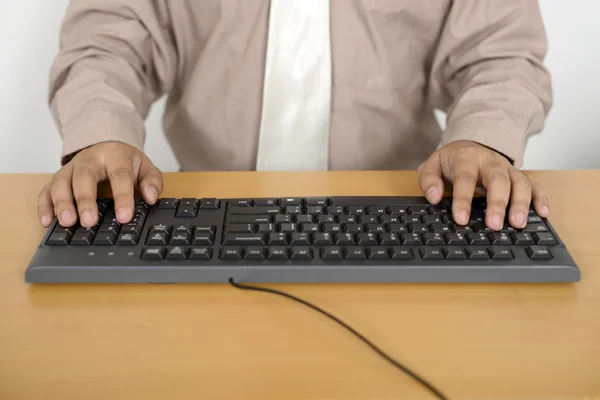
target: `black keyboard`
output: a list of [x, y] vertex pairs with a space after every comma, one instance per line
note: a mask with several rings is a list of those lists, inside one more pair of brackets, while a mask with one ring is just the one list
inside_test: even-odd
[[54, 220], [26, 271], [26, 281], [33, 283], [180, 283], [227, 282], [231, 278], [239, 282], [357, 282], [383, 283], [390, 282], [571, 282], [580, 280], [580, 271], [550, 222], [530, 211], [525, 229], [515, 229], [507, 224], [501, 231], [491, 231], [485, 225], [485, 198], [475, 198], [469, 225], [459, 226], [452, 221], [451, 200], [447, 198], [439, 205], [431, 206], [424, 197], [341, 197], [295, 198], [221, 199], [163, 198], [153, 207], [136, 200], [134, 220], [121, 226], [117, 221], [111, 199], [98, 199], [100, 222], [94, 228], [62, 227]]

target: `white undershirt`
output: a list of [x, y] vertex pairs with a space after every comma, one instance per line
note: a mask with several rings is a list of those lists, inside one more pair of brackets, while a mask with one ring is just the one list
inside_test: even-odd
[[329, 140], [331, 101], [331, 72], [330, 13], [328, 0], [271, 0], [264, 86], [262, 115], [258, 149], [257, 170], [267, 171], [328, 170]]

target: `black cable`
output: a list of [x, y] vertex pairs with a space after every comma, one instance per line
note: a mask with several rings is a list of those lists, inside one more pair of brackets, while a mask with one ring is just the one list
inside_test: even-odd
[[317, 311], [341, 325], [358, 338], [370, 347], [378, 354], [390, 363], [420, 383], [432, 393], [440, 400], [448, 400], [448, 398], [444, 395], [430, 383], [394, 359], [374, 344], [368, 339], [341, 320], [333, 315], [312, 304], [293, 295], [273, 289], [236, 283], [231, 277], [228, 282], [237, 289], [265, 292], [279, 295], [295, 301], [307, 306]]

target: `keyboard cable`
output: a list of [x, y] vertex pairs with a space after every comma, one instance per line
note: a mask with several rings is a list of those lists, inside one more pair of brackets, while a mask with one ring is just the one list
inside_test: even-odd
[[302, 304], [324, 315], [339, 324], [363, 342], [379, 355], [394, 366], [421, 384], [440, 400], [449, 400], [444, 394], [430, 383], [390, 356], [364, 336], [346, 323], [335, 316], [317, 306], [310, 303], [291, 294], [277, 290], [253, 285], [248, 285], [239, 283], [230, 278], [229, 283], [236, 288], [243, 290], [263, 292], [274, 294], [287, 298]]

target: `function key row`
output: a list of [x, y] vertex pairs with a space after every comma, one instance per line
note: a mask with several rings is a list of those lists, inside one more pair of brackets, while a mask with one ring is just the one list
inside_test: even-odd
[[282, 214], [293, 215], [303, 214], [308, 215], [319, 215], [323, 214], [336, 216], [339, 215], [352, 215], [357, 217], [363, 215], [381, 216], [382, 215], [410, 215], [415, 217], [429, 215], [433, 216], [449, 214], [449, 210], [441, 207], [433, 206], [369, 206], [365, 207], [361, 206], [345, 206], [301, 205], [284, 205], [278, 204], [250, 206], [237, 204], [235, 205], [230, 205], [227, 210], [227, 215], [270, 215], [270, 216]]

